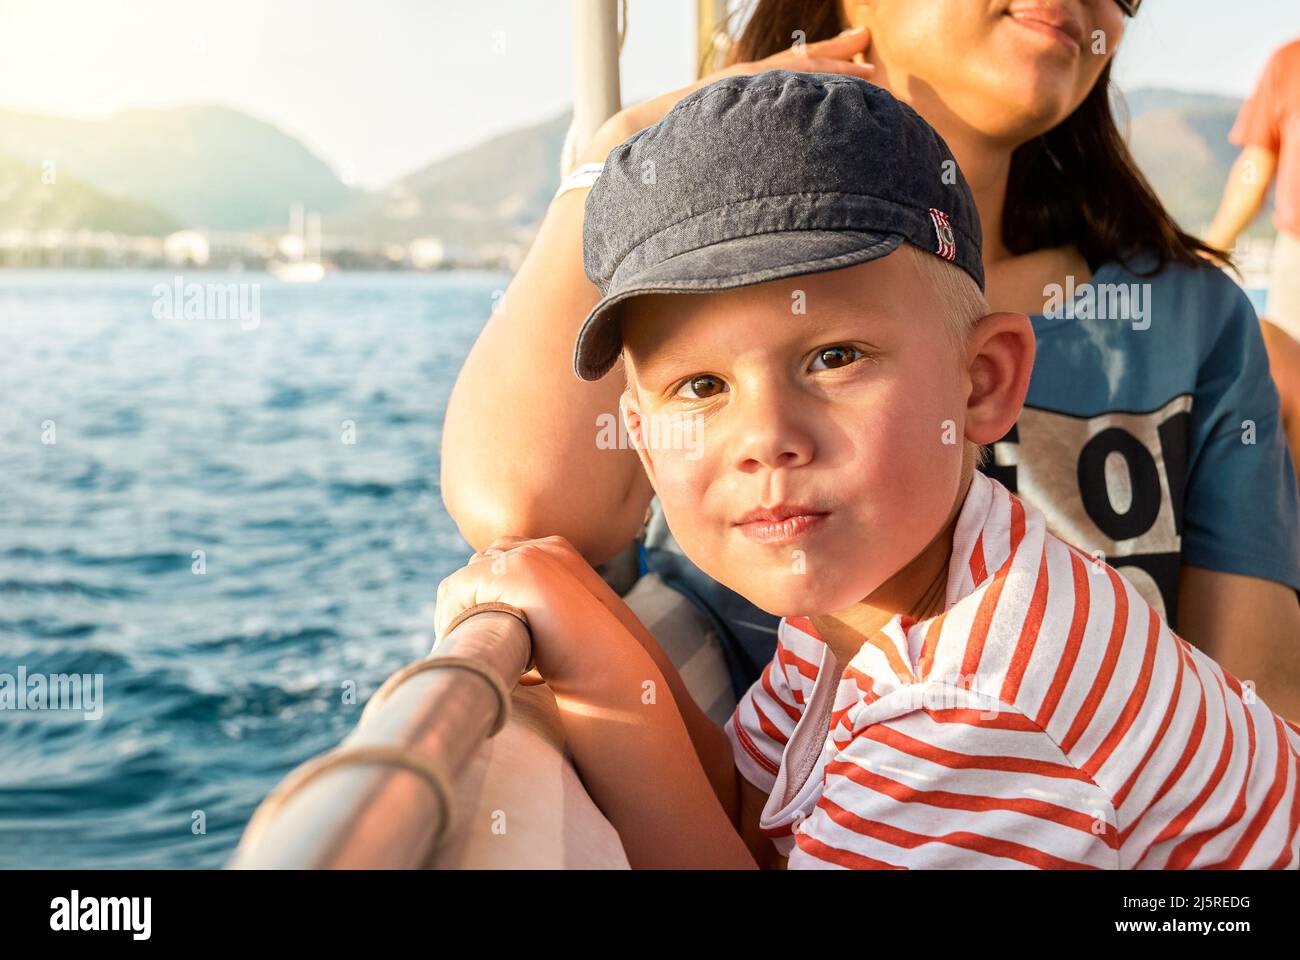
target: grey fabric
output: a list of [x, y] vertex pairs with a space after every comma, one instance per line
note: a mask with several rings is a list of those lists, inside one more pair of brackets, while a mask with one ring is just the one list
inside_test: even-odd
[[684, 553], [669, 530], [659, 497], [651, 500], [651, 514], [646, 528], [645, 541], [648, 568], [658, 574], [664, 583], [687, 598], [701, 616], [705, 618], [718, 638], [731, 683], [733, 703], [742, 697], [774, 655], [780, 618], [761, 609], [700, 570]]
[[683, 595], [669, 586], [654, 572], [642, 576], [623, 599], [654, 637], [677, 669], [685, 685], [700, 708], [719, 726], [724, 724], [734, 709], [737, 699], [733, 692], [719, 637], [709, 620]]
[[613, 149], [586, 200], [584, 216], [584, 270], [603, 295], [580, 329], [574, 354], [574, 370], [581, 379], [598, 380], [615, 364], [620, 347], [619, 304], [641, 294], [723, 290], [858, 264], [889, 254], [904, 240], [955, 262], [984, 288], [980, 225], [971, 193], [944, 141], [924, 120], [882, 88], [854, 77], [773, 70], [755, 75], [724, 78], [682, 99], [664, 118]]

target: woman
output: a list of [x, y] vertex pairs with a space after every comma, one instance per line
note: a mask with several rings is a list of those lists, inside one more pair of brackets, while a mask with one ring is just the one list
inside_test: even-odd
[[[1031, 314], [1038, 339], [1038, 356], [1025, 414], [994, 452], [989, 472], [1044, 511], [1057, 533], [1120, 568], [1184, 635], [1257, 690], [1277, 713], [1300, 718], [1300, 521], [1295, 478], [1279, 430], [1278, 403], [1256, 319], [1240, 289], [1199, 255], [1215, 252], [1178, 229], [1137, 171], [1110, 113], [1110, 62], [1133, 4], [1110, 0], [871, 0], [759, 0], [731, 54], [732, 66], [692, 86], [625, 109], [605, 124], [578, 162], [597, 162], [626, 137], [661, 118], [684, 94], [725, 74], [779, 68], [864, 75], [913, 105], [946, 139], [975, 195], [983, 226], [988, 300], [993, 308]], [[527, 258], [471, 353], [449, 401], [442, 458], [444, 499], [468, 541], [481, 550], [500, 534], [565, 536], [595, 565], [621, 553], [643, 527], [652, 492], [633, 451], [595, 443], [603, 419], [618, 412], [619, 373], [592, 384], [572, 376], [571, 353], [577, 327], [598, 298], [581, 265], [582, 190], [570, 190], [554, 201]], [[648, 536], [648, 565], [697, 602], [720, 632], [736, 692], [742, 692], [772, 655], [775, 620], [711, 581], [679, 556], [657, 516]]]
[[1228, 138], [1242, 149], [1230, 171], [1217, 214], [1207, 233], [1207, 241], [1223, 250], [1233, 247], [1238, 237], [1263, 208], [1271, 187], [1277, 185], [1273, 222], [1276, 229], [1266, 316], [1261, 319], [1263, 336], [1269, 353], [1271, 372], [1281, 394], [1283, 419], [1294, 465], [1300, 468], [1300, 40], [1295, 40], [1278, 49], [1270, 59], [1251, 97], [1244, 103]]

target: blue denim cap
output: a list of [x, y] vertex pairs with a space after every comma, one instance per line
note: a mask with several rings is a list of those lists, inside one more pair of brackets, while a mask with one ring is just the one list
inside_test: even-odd
[[905, 241], [959, 265], [984, 289], [979, 220], [972, 194], [943, 139], [913, 110], [880, 87], [853, 76], [770, 70], [759, 74], [724, 78], [681, 99], [663, 119], [629, 138], [610, 153], [584, 204], [583, 255], [585, 273], [603, 294], [578, 333], [573, 367], [582, 380], [598, 380], [616, 364], [622, 344], [618, 305], [635, 296], [650, 293], [693, 293], [728, 290], [783, 278], [847, 267], [888, 255]]

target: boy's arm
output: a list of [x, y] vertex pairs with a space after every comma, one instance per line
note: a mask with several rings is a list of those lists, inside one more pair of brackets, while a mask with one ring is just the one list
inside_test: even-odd
[[738, 828], [757, 864], [764, 869], [786, 869], [786, 858], [781, 855], [769, 838], [762, 833], [759, 826], [762, 811], [769, 796], [737, 773], [740, 795]]
[[[630, 641], [629, 632], [619, 617], [601, 618], [584, 640], [582, 655], [567, 659], [563, 669], [547, 677], [563, 720], [568, 746], [589, 793], [619, 833], [633, 868], [753, 868], [756, 862], [736, 826], [740, 808], [740, 791], [734, 765], [724, 772], [722, 763], [730, 764], [730, 752], [724, 732], [709, 722], [690, 698], [670, 662], [665, 675], [650, 650], [663, 654], [650, 637], [652, 647]], [[688, 731], [685, 715], [693, 718], [695, 729]]]
[[740, 802], [739, 783], [743, 781], [736, 769], [730, 744], [723, 729], [709, 719], [690, 693], [676, 668], [654, 636], [624, 603], [613, 610], [658, 668], [671, 693], [700, 763], [709, 779], [717, 798], [733, 822], [738, 825]]
[[768, 795], [740, 774], [736, 766], [731, 745], [723, 729], [711, 721], [690, 694], [674, 665], [655, 638], [634, 615], [626, 616], [620, 613], [620, 618], [660, 670], [672, 694], [700, 761], [719, 801], [760, 867], [767, 869], [784, 868], [786, 862], [769, 839], [760, 832], [759, 823]]
[[439, 583], [436, 608], [437, 634], [442, 639], [452, 621], [463, 611], [492, 600], [513, 604], [527, 614], [537, 668], [554, 695], [572, 757], [590, 795], [620, 834], [629, 861], [637, 867], [753, 867], [755, 863], [739, 833], [740, 789], [725, 733], [710, 723], [687, 693], [679, 675], [637, 617], [563, 537], [529, 538], [505, 536]]

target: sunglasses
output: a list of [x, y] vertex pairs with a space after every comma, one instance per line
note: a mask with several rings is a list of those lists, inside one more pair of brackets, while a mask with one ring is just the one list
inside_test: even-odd
[[1123, 13], [1129, 17], [1134, 17], [1141, 5], [1142, 0], [1116, 0], [1116, 2], [1121, 9]]

